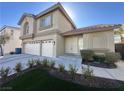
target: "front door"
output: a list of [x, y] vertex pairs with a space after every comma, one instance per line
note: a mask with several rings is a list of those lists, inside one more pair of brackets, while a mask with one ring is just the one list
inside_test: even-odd
[[69, 37], [65, 38], [65, 52], [68, 53], [78, 53], [78, 45], [77, 41], [78, 43], [77, 37], [72, 36], [74, 37]]

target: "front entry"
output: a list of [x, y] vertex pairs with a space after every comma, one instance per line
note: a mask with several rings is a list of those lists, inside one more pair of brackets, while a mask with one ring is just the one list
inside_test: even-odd
[[65, 39], [65, 52], [68, 53], [78, 53], [78, 38], [76, 37], [68, 37], [66, 38]]
[[42, 41], [42, 56], [54, 57], [53, 56], [53, 40], [46, 40]]

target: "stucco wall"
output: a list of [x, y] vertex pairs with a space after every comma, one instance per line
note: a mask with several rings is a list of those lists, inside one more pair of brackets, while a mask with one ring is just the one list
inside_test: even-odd
[[57, 56], [63, 55], [64, 54], [65, 46], [64, 48], [65, 44], [64, 41], [64, 37], [61, 36], [57, 34], [56, 37], [57, 35], [56, 42], [56, 48]]
[[34, 18], [30, 17], [25, 17], [21, 24], [21, 37], [23, 35], [24, 25], [27, 21], [29, 24], [29, 34], [32, 34], [35, 29], [34, 25], [36, 24], [34, 24], [35, 22]]
[[79, 53], [79, 38], [83, 38], [83, 43], [82, 41], [83, 45], [82, 43], [83, 47], [83, 49], [107, 49], [111, 51], [115, 51], [114, 44], [114, 32], [112, 31], [104, 31], [102, 32], [98, 32], [83, 34], [84, 35], [73, 36], [65, 37], [65, 52], [72, 53]]
[[102, 32], [98, 32], [85, 34], [83, 36], [83, 40], [84, 44], [83, 45], [84, 49], [89, 49], [96, 48], [94, 49], [98, 48], [105, 49], [109, 49], [110, 51], [114, 51], [114, 32], [112, 31], [106, 31]]
[[57, 29], [58, 29], [62, 32], [70, 31], [70, 30], [74, 29], [72, 25], [62, 13], [58, 10], [59, 11], [56, 11], [58, 16], [57, 23]]

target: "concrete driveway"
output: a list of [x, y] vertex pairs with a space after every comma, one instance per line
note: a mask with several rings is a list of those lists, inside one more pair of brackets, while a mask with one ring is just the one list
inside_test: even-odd
[[[24, 68], [23, 69], [27, 68], [27, 66], [28, 60], [33, 59], [38, 59], [42, 60], [46, 58], [50, 60], [54, 60], [56, 63], [56, 65], [54, 66], [58, 67], [58, 64], [63, 64], [65, 65], [65, 69], [68, 70], [69, 68], [68, 69], [69, 64], [77, 65], [75, 66], [78, 68], [78, 72], [76, 73], [82, 73], [81, 64], [81, 60], [69, 60], [69, 59], [67, 60], [63, 58], [54, 58], [39, 56], [24, 54], [19, 54], [17, 55], [9, 55], [5, 56], [2, 58], [0, 58], [0, 68], [3, 67], [10, 67], [12, 70], [12, 74], [15, 73], [13, 69], [17, 63], [21, 62]], [[91, 67], [93, 70], [94, 75], [100, 77], [106, 78], [119, 80], [124, 81], [124, 62], [121, 62], [121, 61], [117, 63], [117, 68], [115, 69], [110, 69], [95, 67], [91, 66]], [[83, 66], [86, 67], [86, 65]]]

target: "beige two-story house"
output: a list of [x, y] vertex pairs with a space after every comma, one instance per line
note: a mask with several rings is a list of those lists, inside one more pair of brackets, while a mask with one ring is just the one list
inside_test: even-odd
[[37, 55], [52, 57], [56, 57], [62, 55], [66, 53], [79, 54], [81, 49], [105, 49], [109, 51], [114, 51], [114, 36], [113, 38], [114, 33], [113, 30], [121, 26], [119, 25], [97, 25], [83, 28], [77, 29], [74, 23], [60, 3], [57, 3], [57, 4], [36, 15], [30, 14], [26, 14], [28, 13], [23, 14], [18, 23], [21, 27], [21, 37], [20, 37], [22, 40], [23, 53]]
[[4, 56], [6, 54], [12, 53], [10, 52], [15, 52], [16, 47], [17, 48], [21, 48], [22, 39], [21, 41], [20, 37], [19, 39], [21, 31], [20, 28], [11, 26], [3, 26], [0, 31], [0, 36], [2, 36], [7, 35], [8, 37], [8, 41], [7, 39], [5, 43], [2, 47]]

